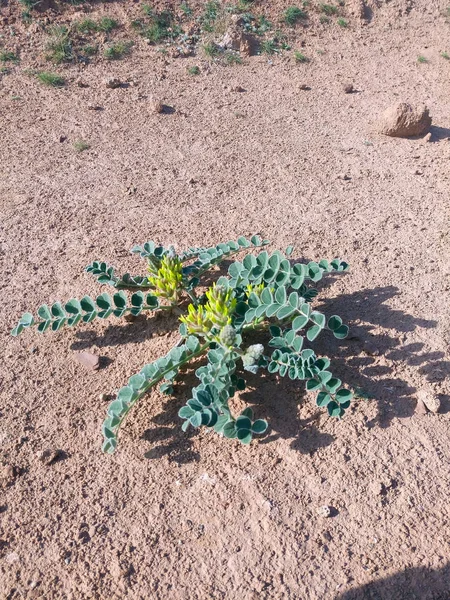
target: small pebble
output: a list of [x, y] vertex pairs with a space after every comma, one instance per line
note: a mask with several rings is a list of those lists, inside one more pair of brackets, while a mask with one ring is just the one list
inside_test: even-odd
[[350, 94], [354, 92], [354, 87], [352, 83], [349, 83], [344, 85], [344, 91], [346, 94]]
[[331, 508], [325, 504], [317, 509], [317, 514], [322, 517], [325, 518], [327, 518], [331, 516]]
[[161, 100], [157, 99], [151, 99], [149, 105], [150, 111], [159, 114], [163, 112], [164, 110], [164, 105]]
[[100, 356], [96, 355], [89, 352], [82, 352], [78, 353], [75, 353], [75, 359], [84, 366], [91, 370], [98, 370], [100, 365]]
[[440, 409], [440, 404], [441, 406], [440, 400], [437, 395], [433, 394], [431, 391], [425, 390], [419, 390], [416, 395], [417, 397], [418, 403], [422, 402], [429, 411], [433, 413], [438, 413]]
[[44, 464], [44, 465], [49, 466], [53, 464], [62, 457], [63, 453], [60, 449], [47, 449], [37, 453], [38, 460]]
[[106, 88], [111, 89], [116, 89], [121, 87], [122, 83], [119, 79], [115, 78], [106, 78], [104, 81]]

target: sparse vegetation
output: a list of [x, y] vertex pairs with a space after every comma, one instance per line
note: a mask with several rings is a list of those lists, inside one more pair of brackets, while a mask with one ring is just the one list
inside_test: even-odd
[[305, 63], [309, 62], [309, 58], [299, 51], [295, 51], [294, 54], [295, 61], [298, 63]]
[[450, 54], [445, 51], [441, 53], [441, 57], [447, 60], [450, 60]]
[[62, 87], [65, 85], [65, 81], [64, 77], [60, 76], [60, 75], [45, 71], [36, 74], [37, 79], [43, 84], [50, 87]]
[[90, 144], [87, 142], [83, 140], [79, 140], [75, 142], [74, 142], [73, 146], [76, 152], [80, 153], [89, 149], [90, 148]]
[[321, 15], [319, 20], [321, 24], [326, 24], [330, 23], [330, 21], [329, 17], [325, 16], [326, 15]]
[[242, 64], [242, 58], [239, 53], [231, 51], [228, 51], [224, 53], [224, 60], [225, 64], [229, 65]]
[[51, 38], [46, 47], [47, 52], [46, 59], [55, 63], [58, 64], [65, 62], [69, 62], [73, 60], [73, 50], [68, 28], [64, 26], [55, 26], [50, 30]]
[[208, 43], [203, 45], [203, 51], [205, 55], [209, 58], [213, 58], [217, 57], [220, 53], [220, 49], [216, 44], [212, 42], [208, 42]]
[[199, 75], [200, 73], [200, 69], [198, 66], [194, 65], [194, 66], [188, 68], [188, 73], [193, 76]]
[[261, 42], [260, 46], [260, 50], [261, 54], [266, 54], [271, 55], [275, 54], [277, 49], [277, 45], [274, 39], [266, 39]]
[[287, 8], [283, 14], [283, 20], [287, 25], [292, 26], [296, 25], [299, 21], [307, 18], [307, 12], [303, 10], [296, 6], [292, 6]]
[[6, 63], [7, 62], [18, 62], [19, 60], [18, 56], [14, 53], [10, 51], [2, 50], [0, 50], [0, 62]]
[[349, 27], [348, 26], [348, 21], [345, 19], [341, 17], [337, 19], [337, 23], [340, 27], [345, 28]]
[[146, 4], [142, 9], [146, 18], [133, 21], [132, 26], [139, 34], [153, 44], [157, 44], [167, 39], [174, 39], [182, 33], [182, 29], [177, 25], [174, 19], [174, 15], [170, 11], [166, 10], [158, 13]]
[[181, 11], [182, 11], [187, 18], [191, 17], [193, 13], [193, 11], [191, 7], [186, 2], [182, 2], [180, 6]]
[[428, 59], [424, 56], [423, 55], [419, 55], [417, 59], [418, 63], [423, 64], [428, 63]]
[[115, 20], [111, 18], [107, 17], [103, 17], [97, 22], [90, 18], [86, 18], [79, 22], [74, 24], [74, 29], [79, 32], [86, 35], [100, 32], [109, 33], [119, 26], [119, 23]]
[[130, 41], [119, 41], [112, 44], [105, 48], [104, 53], [105, 58], [109, 60], [119, 60], [125, 56], [125, 55], [129, 54], [134, 43]]
[[330, 4], [321, 4], [320, 7], [321, 12], [328, 16], [333, 16], [337, 14], [338, 12], [338, 7], [335, 6]]

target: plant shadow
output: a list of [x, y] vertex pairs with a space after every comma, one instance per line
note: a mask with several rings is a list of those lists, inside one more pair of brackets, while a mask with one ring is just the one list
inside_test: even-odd
[[440, 569], [434, 570], [427, 567], [415, 567], [406, 569], [400, 573], [375, 581], [369, 583], [356, 589], [348, 591], [335, 597], [335, 600], [408, 600], [414, 598], [420, 598], [430, 600], [450, 600], [450, 563], [448, 563]]

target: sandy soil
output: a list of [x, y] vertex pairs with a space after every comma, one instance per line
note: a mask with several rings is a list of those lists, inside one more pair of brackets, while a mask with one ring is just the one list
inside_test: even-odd
[[[305, 36], [305, 51], [314, 60], [301, 66], [288, 57], [252, 57], [243, 65], [228, 68], [207, 64], [196, 58], [169, 60], [143, 44], [125, 61], [62, 69], [71, 82], [64, 90], [46, 89], [18, 68], [0, 80], [0, 261], [2, 276], [0, 402], [0, 460], [4, 467], [0, 490], [0, 599], [155, 599], [448, 600], [450, 596], [449, 414], [450, 406], [450, 227], [450, 62], [439, 57], [450, 34], [450, 25], [441, 14], [442, 4], [424, 1], [380, 3], [368, 25], [354, 24], [345, 32], [334, 28]], [[325, 284], [318, 306], [345, 319], [351, 326], [350, 338], [341, 343], [324, 336], [318, 350], [335, 358], [336, 372], [348, 385], [365, 389], [374, 399], [357, 402], [341, 423], [330, 419], [314, 406], [303, 388], [272, 378], [254, 379], [242, 398], [271, 423], [268, 436], [245, 447], [204, 432], [184, 435], [176, 414], [187, 391], [181, 387], [170, 401], [155, 391], [146, 397], [127, 420], [116, 455], [102, 456], [100, 429], [107, 405], [100, 393], [112, 394], [140, 367], [169, 348], [176, 336], [149, 318], [129, 324], [116, 320], [40, 336], [33, 332], [13, 340], [8, 332], [22, 312], [46, 303], [99, 290], [82, 268], [94, 259], [110, 260], [119, 270], [138, 272], [142, 264], [127, 253], [133, 244], [151, 239], [181, 246], [205, 245], [255, 232], [262, 232], [278, 249], [295, 242], [295, 256], [312, 260], [337, 256], [350, 261], [352, 271]], [[378, 113], [398, 99], [427, 103], [433, 116], [432, 141], [386, 138], [375, 133]], [[91, 373], [74, 361], [74, 352], [85, 348], [103, 356], [105, 368]], [[416, 393], [422, 389], [438, 395], [442, 404], [440, 415], [416, 411]], [[149, 107], [153, 94], [175, 109], [171, 114], [152, 114]], [[130, 86], [110, 91], [102, 81], [108, 75], [128, 81]], [[46, 449], [61, 450], [60, 459], [49, 466], [38, 458]], [[92, 148], [77, 154], [71, 145], [83, 138]], [[201, 63], [202, 75], [189, 77], [185, 67]], [[334, 508], [330, 519], [316, 513], [322, 504]], [[358, 92], [345, 95], [342, 85], [351, 81]], [[89, 87], [80, 89], [74, 82], [80, 75]], [[417, 64], [419, 53], [430, 62]]]

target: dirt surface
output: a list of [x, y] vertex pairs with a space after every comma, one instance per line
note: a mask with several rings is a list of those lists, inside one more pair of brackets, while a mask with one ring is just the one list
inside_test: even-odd
[[[168, 59], [143, 43], [124, 61], [61, 68], [70, 83], [63, 89], [45, 88], [18, 67], [0, 80], [0, 266], [2, 275], [0, 400], [0, 599], [151, 599], [448, 600], [450, 596], [449, 414], [450, 336], [450, 62], [441, 57], [450, 29], [438, 1], [373, 3], [372, 20], [306, 34], [304, 50], [313, 60], [298, 65], [288, 56], [252, 56], [242, 65], [223, 67], [194, 58]], [[145, 265], [127, 253], [133, 245], [150, 239], [179, 247], [206, 245], [258, 232], [272, 240], [274, 249], [295, 243], [294, 257], [310, 260], [339, 256], [351, 264], [350, 273], [327, 279], [317, 305], [328, 314], [340, 314], [351, 327], [350, 337], [341, 343], [324, 335], [317, 352], [332, 357], [337, 375], [374, 398], [355, 402], [343, 421], [332, 420], [315, 407], [301, 386], [278, 381], [276, 377], [249, 378], [250, 388], [240, 397], [271, 425], [268, 435], [246, 447], [206, 432], [183, 434], [177, 414], [188, 392], [182, 385], [171, 400], [154, 391], [137, 406], [123, 429], [118, 450], [113, 456], [102, 455], [100, 429], [108, 402], [100, 394], [112, 394], [145, 364], [170, 348], [176, 338], [161, 320], [139, 319], [133, 323], [111, 320], [42, 336], [30, 331], [13, 340], [8, 333], [24, 310], [101, 289], [82, 269], [94, 259], [110, 260], [119, 270], [137, 272]], [[433, 119], [431, 140], [386, 138], [376, 132], [376, 119], [387, 106], [400, 100], [427, 104]], [[435, 415], [416, 409], [416, 395], [421, 389], [440, 397], [441, 411]], [[73, 355], [83, 349], [102, 356], [101, 369], [89, 372]], [[150, 97], [160, 98], [172, 111], [152, 113]], [[118, 77], [128, 85], [107, 90], [104, 77]], [[185, 68], [200, 63], [201, 75], [192, 78]], [[72, 145], [82, 139], [91, 146], [77, 153]], [[332, 508], [328, 519], [319, 513], [324, 505]], [[346, 95], [344, 85], [352, 82], [356, 91]], [[89, 87], [81, 88], [74, 83], [80, 76]], [[429, 62], [418, 65], [417, 55], [425, 55]]]

